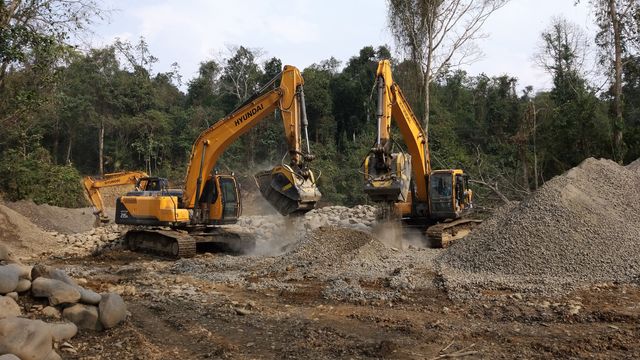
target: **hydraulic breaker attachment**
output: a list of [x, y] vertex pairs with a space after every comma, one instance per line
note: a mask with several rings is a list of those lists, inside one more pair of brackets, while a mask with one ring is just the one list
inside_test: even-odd
[[364, 191], [373, 202], [387, 202], [406, 201], [408, 197], [408, 193], [411, 179], [411, 156], [403, 153], [394, 153], [385, 157], [372, 152], [365, 160], [364, 166], [365, 174], [365, 180]]
[[263, 171], [255, 174], [255, 179], [262, 195], [274, 208], [284, 216], [305, 213], [315, 208], [316, 203], [320, 200], [321, 194], [315, 183], [315, 178], [309, 169], [306, 177], [296, 172], [288, 165], [279, 165], [270, 170]]

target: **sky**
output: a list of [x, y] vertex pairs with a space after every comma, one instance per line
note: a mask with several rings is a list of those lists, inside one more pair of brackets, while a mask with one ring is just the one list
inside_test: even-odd
[[[95, 26], [93, 34], [86, 40], [89, 46], [105, 46], [118, 38], [136, 43], [142, 35], [149, 45], [150, 52], [159, 59], [152, 70], [156, 72], [169, 71], [172, 63], [177, 62], [185, 83], [197, 75], [199, 63], [211, 59], [220, 59], [229, 46], [239, 45], [263, 50], [263, 60], [273, 57], [281, 59], [283, 63], [293, 65], [301, 69], [334, 56], [344, 64], [364, 46], [389, 45], [395, 55], [395, 46], [388, 30], [386, 0], [289, 0], [181, 0], [106, 0], [101, 2], [106, 8], [113, 9], [109, 19]], [[551, 88], [551, 78], [534, 64], [533, 57], [540, 44], [540, 34], [550, 23], [552, 17], [561, 15], [592, 34], [594, 28], [586, 0], [574, 7], [574, 0], [512, 0], [489, 18], [482, 30], [487, 37], [476, 42], [484, 54], [480, 60], [463, 68], [471, 75], [486, 74], [490, 76], [510, 75], [518, 78], [520, 88], [531, 84], [537, 91]]]

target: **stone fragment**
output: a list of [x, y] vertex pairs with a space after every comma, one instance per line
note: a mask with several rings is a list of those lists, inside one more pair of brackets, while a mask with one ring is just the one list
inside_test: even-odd
[[58, 280], [39, 277], [32, 282], [32, 294], [36, 297], [48, 297], [50, 305], [56, 305], [66, 303], [75, 303], [80, 300], [81, 296], [78, 290], [72, 286], [64, 283]]
[[101, 322], [105, 328], [112, 328], [125, 320], [127, 311], [126, 306], [120, 295], [113, 293], [108, 293], [103, 295], [102, 294], [102, 299], [99, 304], [99, 317]]
[[59, 310], [56, 308], [52, 306], [47, 306], [41, 310], [41, 313], [45, 316], [50, 318], [59, 319], [61, 318], [61, 314]]
[[16, 292], [11, 292], [4, 295], [6, 296], [13, 299], [13, 300], [17, 301], [19, 297], [18, 293]]
[[102, 330], [102, 325], [99, 319], [98, 309], [96, 306], [80, 304], [76, 304], [63, 310], [62, 316], [66, 319], [72, 322], [82, 329], [98, 330]]

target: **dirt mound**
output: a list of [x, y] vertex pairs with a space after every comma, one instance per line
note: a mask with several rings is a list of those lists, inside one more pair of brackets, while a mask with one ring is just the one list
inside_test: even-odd
[[54, 231], [66, 234], [85, 232], [91, 230], [95, 221], [95, 217], [91, 208], [82, 208], [74, 209], [62, 208], [45, 204], [38, 205], [31, 201], [19, 201], [17, 202], [6, 202], [4, 205], [27, 218], [41, 229], [47, 231]]
[[57, 248], [57, 240], [51, 235], [43, 231], [26, 217], [5, 206], [0, 203], [0, 242], [12, 248], [15, 254], [20, 258], [28, 257]]
[[[640, 175], [609, 160], [598, 160], [590, 158], [568, 172], [549, 181], [528, 199], [516, 205], [509, 206], [498, 213], [462, 242], [455, 244], [436, 260], [446, 282], [466, 282], [507, 283], [515, 279], [524, 284], [540, 283], [545, 286], [554, 281], [566, 285], [606, 281], [633, 281], [640, 273]], [[481, 274], [483, 278], [471, 274]]]

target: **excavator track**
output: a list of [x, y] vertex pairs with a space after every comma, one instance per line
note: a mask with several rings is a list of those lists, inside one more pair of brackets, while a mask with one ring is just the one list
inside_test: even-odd
[[234, 254], [244, 254], [249, 253], [255, 249], [256, 243], [255, 237], [238, 226], [234, 225], [228, 225], [230, 226], [209, 228], [204, 231], [189, 233], [195, 239], [197, 244], [208, 250], [219, 251]]
[[426, 234], [431, 246], [435, 248], [445, 248], [468, 235], [474, 227], [480, 224], [483, 220], [467, 219], [459, 219], [453, 221], [441, 223], [427, 227]]
[[224, 252], [234, 254], [241, 254], [248, 253], [254, 250], [256, 243], [255, 238], [250, 234], [234, 228], [229, 229], [217, 227], [202, 229], [198, 231], [192, 231], [164, 229], [141, 229], [129, 230], [124, 237], [129, 250], [175, 259], [194, 257], [199, 244], [206, 251]]
[[134, 230], [130, 230], [126, 233], [125, 238], [126, 243], [129, 249], [133, 251], [147, 253], [175, 259], [193, 257], [196, 253], [196, 239], [189, 234], [185, 232], [173, 230], [149, 229], [138, 229]]

